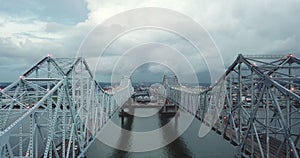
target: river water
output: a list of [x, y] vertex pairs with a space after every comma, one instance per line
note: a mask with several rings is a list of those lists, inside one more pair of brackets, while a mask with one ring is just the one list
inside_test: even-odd
[[[198, 134], [201, 123], [198, 119], [193, 119], [191, 123], [185, 131], [173, 142], [165, 146], [151, 151], [139, 152], [130, 152], [117, 149], [113, 147], [109, 146], [102, 142], [101, 136], [98, 136], [97, 138], [89, 148], [86, 153], [87, 158], [160, 158], [210, 158], [214, 157], [218, 158], [223, 157], [234, 157], [236, 149], [231, 144], [213, 131], [210, 131], [204, 138], [199, 138]], [[129, 131], [142, 132], [151, 131], [159, 128], [165, 125], [172, 120], [174, 122], [174, 117], [162, 115], [158, 113], [156, 108], [135, 108], [134, 114], [138, 116], [124, 118], [124, 123], [117, 114], [111, 119], [112, 123]], [[104, 137], [108, 140], [112, 140], [117, 147], [124, 146], [129, 149], [134, 147], [136, 141], [134, 137], [130, 132], [124, 133], [119, 129], [112, 130], [108, 125], [102, 129]], [[167, 139], [173, 134], [177, 132], [176, 127], [180, 126], [181, 121], [177, 121], [175, 126], [173, 122], [174, 127], [170, 126], [168, 131], [162, 131], [159, 138], [148, 138], [138, 145], [141, 147], [146, 146], [152, 141], [165, 142], [161, 140]], [[183, 117], [184, 111], [180, 110], [180, 114], [179, 117]], [[151, 114], [148, 116], [144, 114]]]

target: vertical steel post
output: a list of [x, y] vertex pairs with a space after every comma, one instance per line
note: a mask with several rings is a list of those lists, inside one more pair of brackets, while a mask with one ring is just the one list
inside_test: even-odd
[[270, 154], [269, 139], [270, 138], [269, 133], [270, 132], [269, 129], [270, 128], [269, 125], [270, 127], [269, 123], [270, 119], [269, 118], [269, 111], [270, 113], [269, 106], [270, 106], [269, 103], [270, 105], [269, 95], [265, 95], [266, 99], [266, 158], [269, 158], [270, 157], [269, 152]]
[[[241, 134], [241, 115], [242, 115], [241, 111], [241, 107], [239, 107], [238, 110], [238, 131], [237, 135], [238, 151], [238, 156], [241, 157], [242, 153], [241, 154], [242, 150], [241, 137], [240, 138]], [[241, 65], [242, 65], [241, 61], [239, 61], [238, 68], [238, 96], [237, 94], [238, 98], [238, 104], [241, 104], [242, 100], [242, 76]]]
[[[254, 106], [253, 108], [254, 104], [254, 82], [253, 71], [251, 68], [251, 115], [253, 115], [254, 111]], [[249, 126], [251, 127], [251, 157], [253, 158], [254, 156], [254, 143], [253, 145], [254, 141], [253, 128], [253, 126]], [[258, 104], [257, 106], [259, 106]]]

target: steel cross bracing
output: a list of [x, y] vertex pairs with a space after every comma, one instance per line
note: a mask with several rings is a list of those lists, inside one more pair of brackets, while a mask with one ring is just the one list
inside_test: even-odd
[[110, 118], [117, 110], [119, 106], [117, 104], [122, 105], [130, 97], [133, 92], [129, 78], [125, 78], [121, 81], [120, 86], [107, 93], [103, 91], [99, 85], [93, 78], [93, 76], [86, 62], [83, 58], [52, 58], [49, 56], [43, 59], [24, 74], [16, 81], [1, 91], [0, 96], [0, 157], [83, 157], [86, 150], [93, 141], [96, 135]]
[[[167, 97], [182, 108], [193, 114], [203, 122], [203, 124], [211, 128], [228, 140], [237, 147], [237, 157], [293, 157], [298, 158], [300, 153], [300, 90], [300, 60], [291, 54], [287, 56], [247, 56], [239, 55], [223, 76], [217, 83], [205, 90], [201, 91], [190, 90], [181, 86], [178, 82], [177, 78], [171, 80], [171, 86], [168, 78], [164, 77], [164, 84], [167, 90]], [[174, 80], [177, 80], [177, 84], [174, 84]]]

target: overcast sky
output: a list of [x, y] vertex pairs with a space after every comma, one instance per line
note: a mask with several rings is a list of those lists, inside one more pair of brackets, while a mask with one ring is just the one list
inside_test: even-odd
[[[300, 57], [300, 15], [299, 17], [300, 4], [300, 0], [289, 0], [285, 1], [269, 0], [246, 1], [234, 0], [225, 1], [197, 0], [128, 0], [124, 1], [118, 0], [111, 0], [107, 1], [97, 0], [89, 0], [85, 1], [73, 0], [66, 0], [62, 1], [56, 0], [28, 0], [24, 1], [14, 0], [0, 0], [0, 82], [14, 81], [23, 73], [47, 54], [51, 54], [55, 57], [74, 57], [87, 34], [102, 22], [119, 13], [136, 8], [151, 7], [158, 7], [171, 9], [187, 16], [191, 18], [202, 26], [208, 32], [218, 48], [226, 66], [228, 66], [236, 57], [238, 53], [249, 54], [288, 54], [292, 52]], [[122, 37], [106, 50], [105, 61], [97, 72], [100, 80], [104, 81], [108, 80], [114, 63], [117, 59], [124, 51], [142, 43], [156, 42], [165, 44], [179, 51], [184, 53], [187, 58], [191, 59], [198, 77], [208, 71], [207, 66], [201, 57], [194, 57], [192, 52], [197, 52], [180, 37], [166, 31], [149, 29], [144, 29], [131, 32]], [[154, 80], [157, 81], [159, 77], [153, 77], [155, 74], [160, 75], [167, 69], [164, 66], [151, 65], [141, 66], [139, 71], [134, 71], [137, 79], [141, 71], [140, 79]], [[171, 60], [176, 57], [164, 53]], [[144, 51], [146, 57], [152, 52]], [[205, 76], [202, 81], [206, 81], [210, 77]], [[90, 58], [91, 63], [94, 59]]]

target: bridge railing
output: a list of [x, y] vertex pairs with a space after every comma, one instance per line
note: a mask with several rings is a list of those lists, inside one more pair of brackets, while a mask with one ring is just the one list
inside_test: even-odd
[[132, 90], [130, 82], [126, 81], [127, 85], [123, 84], [110, 93], [106, 93], [94, 79], [92, 74], [83, 58], [54, 58], [47, 56], [21, 76], [18, 80], [1, 91], [0, 96], [0, 157], [82, 157], [89, 146], [93, 141], [96, 135], [110, 118], [117, 110], [120, 104], [124, 103], [132, 95]]

